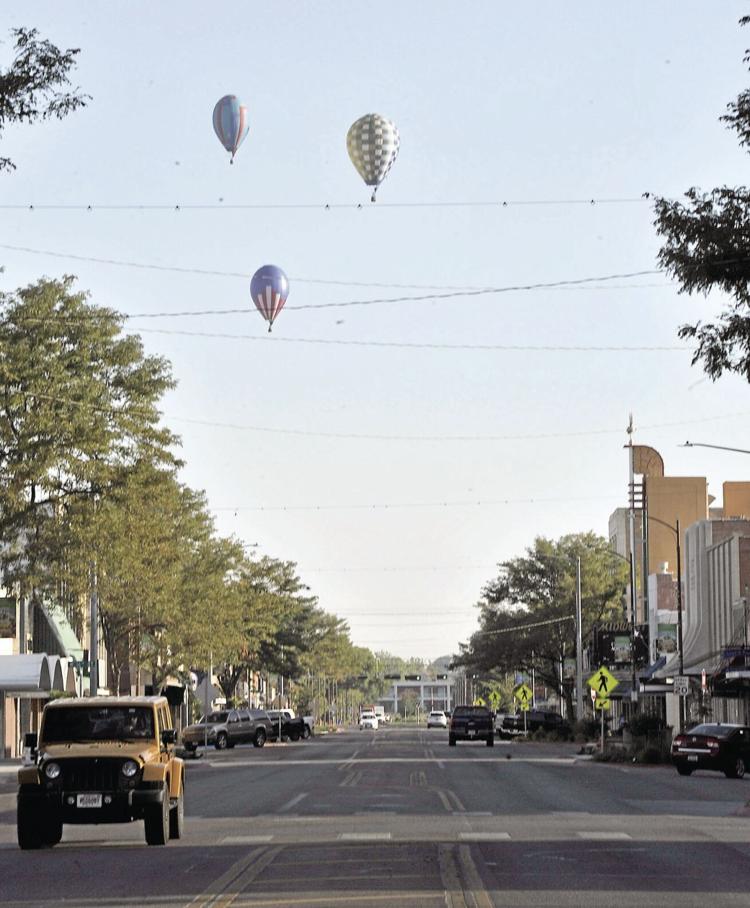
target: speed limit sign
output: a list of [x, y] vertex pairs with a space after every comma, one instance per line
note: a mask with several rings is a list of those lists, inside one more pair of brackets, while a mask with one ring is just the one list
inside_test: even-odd
[[690, 688], [689, 681], [689, 677], [685, 676], [675, 676], [673, 684], [673, 693], [679, 696], [688, 696]]

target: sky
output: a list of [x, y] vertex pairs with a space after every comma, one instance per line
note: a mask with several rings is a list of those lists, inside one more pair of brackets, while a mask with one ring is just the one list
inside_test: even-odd
[[[610, 512], [627, 501], [627, 416], [633, 411], [637, 442], [658, 448], [669, 475], [705, 475], [720, 501], [722, 481], [749, 479], [744, 455], [680, 446], [685, 440], [749, 448], [750, 394], [739, 377], [708, 381], [677, 334], [679, 324], [715, 317], [722, 299], [681, 296], [666, 275], [652, 273], [552, 288], [324, 308], [293, 308], [654, 272], [659, 244], [645, 191], [674, 198], [690, 187], [743, 183], [749, 159], [717, 118], [750, 78], [742, 59], [750, 34], [736, 25], [747, 3], [682, 0], [631, 3], [391, 2], [171, 2], [39, 0], [4, 16], [4, 27], [31, 26], [59, 46], [81, 48], [74, 82], [93, 97], [86, 108], [59, 122], [9, 127], [0, 138], [0, 154], [12, 157], [18, 170], [0, 176], [0, 291], [71, 273], [94, 302], [127, 313], [147, 352], [168, 357], [179, 385], [163, 400], [164, 421], [182, 437], [183, 481], [206, 492], [219, 532], [239, 536], [258, 553], [294, 561], [322, 607], [348, 620], [355, 644], [425, 659], [456, 651], [476, 627], [476, 603], [500, 561], [521, 555], [536, 537], [593, 530], [606, 536]], [[353, 120], [372, 111], [390, 118], [400, 130], [400, 153], [374, 204], [346, 154], [346, 133]], [[249, 276], [266, 262], [281, 266], [290, 278], [290, 298], [269, 335], [249, 296]], [[247, 104], [251, 129], [232, 166], [211, 128], [212, 106], [230, 92]], [[147, 318], [143, 315], [227, 309], [240, 313]], [[11, 61], [12, 42], [4, 32], [0, 67]], [[559, 347], [660, 348], [570, 351]]]

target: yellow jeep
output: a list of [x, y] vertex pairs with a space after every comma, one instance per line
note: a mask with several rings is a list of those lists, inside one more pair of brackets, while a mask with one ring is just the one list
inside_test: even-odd
[[39, 735], [27, 735], [26, 743], [34, 757], [34, 765], [20, 769], [17, 809], [17, 832], [20, 849], [31, 849], [53, 846], [61, 840], [63, 824], [99, 824], [144, 820], [146, 842], [150, 845], [164, 845], [171, 838], [178, 839], [183, 835], [184, 812], [184, 762], [174, 755], [175, 733], [167, 700], [163, 697], [97, 697], [77, 699], [61, 699], [47, 704], [43, 712]]

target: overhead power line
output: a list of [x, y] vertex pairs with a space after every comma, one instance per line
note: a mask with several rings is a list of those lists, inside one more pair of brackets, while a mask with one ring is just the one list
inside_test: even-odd
[[507, 506], [519, 504], [564, 503], [591, 501], [613, 500], [611, 496], [597, 496], [553, 498], [484, 499], [470, 499], [459, 501], [403, 502], [363, 504], [341, 504], [246, 506], [211, 508], [214, 512], [229, 512], [250, 511], [257, 512], [280, 511], [322, 511], [345, 510], [389, 510], [433, 508], [477, 507], [498, 505]]
[[317, 202], [309, 203], [230, 203], [220, 199], [216, 202], [204, 203], [184, 202], [160, 203], [37, 203], [33, 202], [0, 204], [0, 210], [33, 211], [81, 211], [90, 212], [105, 211], [109, 212], [128, 211], [151, 212], [281, 210], [299, 210], [324, 211], [349, 210], [377, 212], [386, 209], [420, 209], [463, 208], [505, 209], [512, 207], [594, 207], [598, 205], [608, 205], [651, 204], [647, 194], [637, 196], [542, 199], [517, 199], [432, 201], [378, 202], [378, 204]]
[[530, 629], [575, 620], [575, 616], [572, 615], [559, 618], [540, 621], [501, 629], [485, 631], [476, 631], [475, 635], [498, 635], [512, 633], [522, 630]]
[[[248, 280], [252, 277], [252, 272], [241, 272], [140, 262], [135, 261], [92, 256], [0, 243], [0, 249], [68, 260], [125, 268], [192, 275]], [[463, 285], [400, 283], [376, 281], [358, 281], [335, 279], [309, 278], [291, 275], [289, 280], [293, 283], [332, 286], [395, 289], [450, 291], [467, 290], [472, 291], [484, 289], [483, 287]], [[589, 287], [575, 287], [567, 289], [640, 289], [671, 286], [673, 282], [595, 286]], [[211, 314], [226, 314], [239, 311], [235, 310], [214, 310]], [[201, 312], [192, 314], [205, 314]]]
[[[170, 416], [170, 420], [195, 425], [200, 425], [212, 428], [220, 428], [304, 437], [316, 437], [336, 439], [430, 442], [484, 442], [578, 438], [602, 435], [623, 435], [623, 428], [615, 428], [583, 430], [571, 432], [559, 432], [494, 435], [408, 435], [365, 433], [334, 432], [249, 425], [202, 420], [184, 417]], [[750, 413], [746, 411], [739, 413], [726, 414], [691, 420], [646, 424], [639, 426], [640, 430], [675, 428], [730, 419], [746, 418]]]
[[590, 352], [620, 352], [624, 353], [645, 352], [665, 352], [692, 353], [691, 348], [675, 345], [560, 345], [488, 344], [416, 342], [355, 340], [325, 338], [282, 337], [265, 333], [261, 335], [163, 329], [138, 328], [138, 333], [225, 340], [259, 342], [264, 343], [362, 347], [376, 349], [409, 349], [449, 351], [542, 352], [577, 353]]

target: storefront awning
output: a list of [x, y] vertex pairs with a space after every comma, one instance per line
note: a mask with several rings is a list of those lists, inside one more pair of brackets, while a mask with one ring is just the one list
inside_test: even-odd
[[50, 659], [44, 654], [8, 655], [0, 656], [0, 691], [6, 694], [36, 697], [47, 697], [51, 688]]

